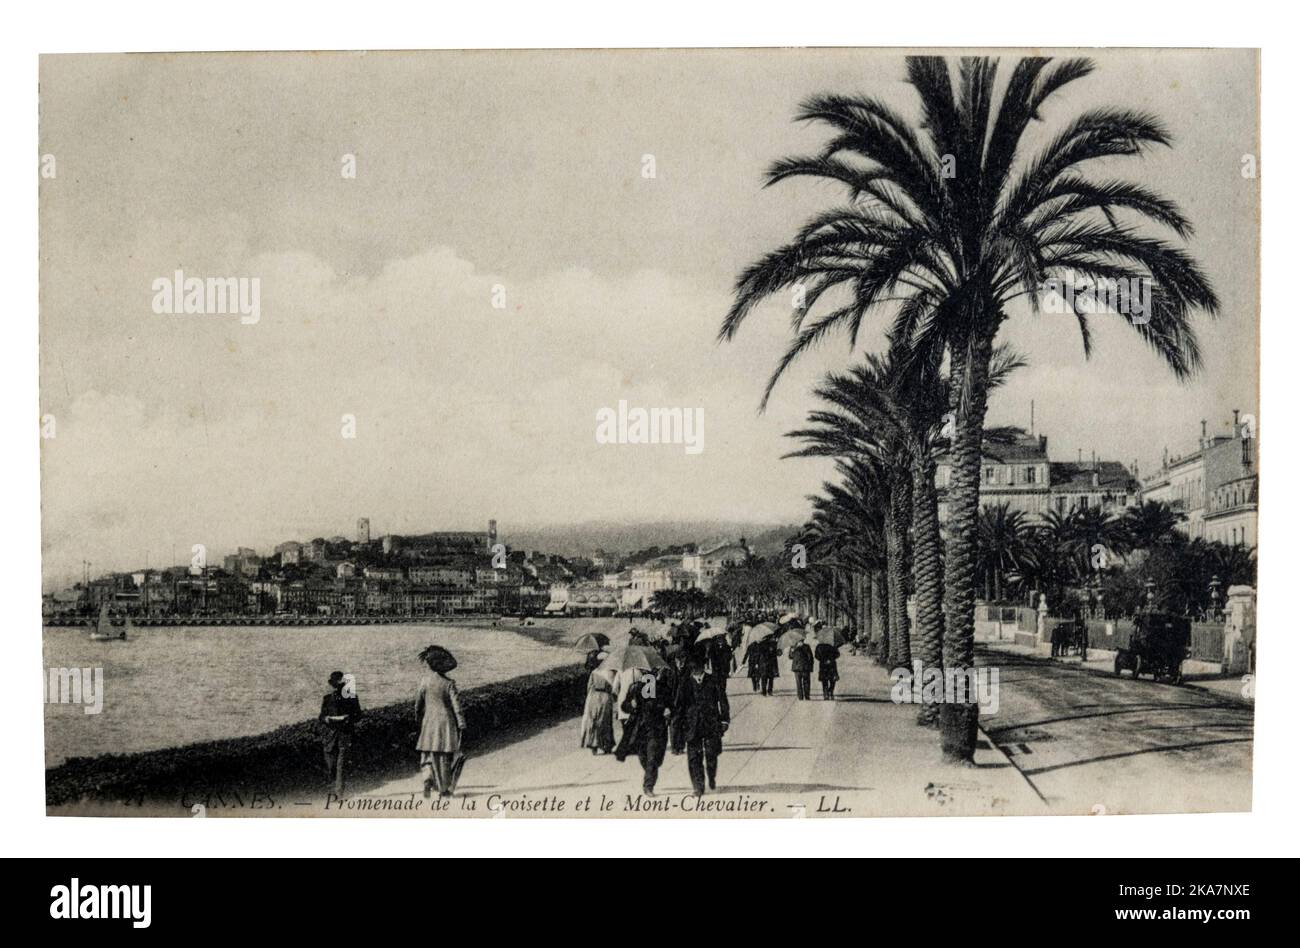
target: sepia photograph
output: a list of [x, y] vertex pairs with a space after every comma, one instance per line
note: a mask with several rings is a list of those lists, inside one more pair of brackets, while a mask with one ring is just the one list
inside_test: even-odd
[[40, 580], [45, 814], [53, 817], [762, 820], [1250, 813], [1254, 799], [1260, 469], [1260, 50], [1237, 48], [844, 48], [447, 49], [426, 51], [45, 53], [39, 57]]

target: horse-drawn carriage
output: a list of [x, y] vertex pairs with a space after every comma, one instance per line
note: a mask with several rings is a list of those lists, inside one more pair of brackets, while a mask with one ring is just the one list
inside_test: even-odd
[[1080, 618], [1076, 618], [1057, 623], [1053, 627], [1051, 635], [1051, 657], [1062, 657], [1072, 654], [1078, 654], [1083, 661], [1087, 662], [1088, 636], [1087, 623]]
[[1163, 679], [1174, 685], [1182, 683], [1182, 663], [1188, 654], [1191, 632], [1190, 618], [1157, 612], [1142, 612], [1135, 617], [1133, 630], [1127, 648], [1119, 648], [1116, 653], [1114, 668], [1115, 675], [1119, 677], [1124, 669], [1131, 669], [1134, 679], [1143, 674], [1150, 674], [1157, 681]]

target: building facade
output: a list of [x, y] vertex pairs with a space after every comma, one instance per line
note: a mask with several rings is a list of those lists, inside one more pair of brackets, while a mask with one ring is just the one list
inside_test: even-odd
[[1226, 433], [1209, 435], [1206, 421], [1201, 421], [1201, 434], [1196, 451], [1170, 459], [1166, 451], [1160, 467], [1144, 479], [1141, 500], [1165, 502], [1184, 517], [1178, 528], [1190, 537], [1228, 545], [1254, 547], [1257, 543], [1258, 509], [1258, 439], [1252, 421], [1243, 422], [1239, 412], [1235, 411]]
[[[1099, 508], [1114, 514], [1137, 503], [1141, 492], [1137, 476], [1120, 462], [1080, 458], [1075, 462], [1056, 462], [1049, 460], [1047, 436], [1024, 435], [1009, 444], [985, 444], [981, 463], [980, 502], [982, 510], [1005, 504], [1009, 511], [1018, 511], [1031, 521], [1041, 520], [1050, 513], [1067, 516], [1077, 510]], [[939, 494], [939, 514], [941, 522], [947, 520], [949, 513], [946, 497], [951, 481], [951, 464], [946, 456], [938, 461], [935, 481]]]

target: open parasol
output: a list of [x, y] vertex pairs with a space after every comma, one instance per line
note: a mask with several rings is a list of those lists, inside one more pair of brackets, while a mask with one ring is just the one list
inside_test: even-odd
[[629, 669], [637, 669], [652, 670], [663, 667], [667, 664], [657, 650], [651, 647], [630, 644], [620, 648], [612, 649], [610, 656], [601, 663], [598, 670], [623, 671]]
[[726, 633], [725, 629], [721, 627], [706, 626], [698, 635], [695, 640], [696, 644], [712, 639], [725, 637]]
[[792, 628], [784, 632], [777, 641], [782, 649], [790, 649], [802, 643], [805, 639], [805, 634], [802, 629]]
[[610, 637], [603, 633], [587, 633], [579, 637], [574, 644], [573, 648], [576, 650], [589, 651], [596, 649], [602, 649], [608, 647], [610, 643]]
[[830, 645], [838, 648], [846, 643], [846, 638], [842, 632], [833, 628], [828, 625], [823, 625], [816, 630], [815, 635], [819, 643]]
[[445, 648], [438, 645], [429, 645], [419, 653], [418, 657], [432, 669], [440, 673], [445, 673], [457, 668], [457, 659]]

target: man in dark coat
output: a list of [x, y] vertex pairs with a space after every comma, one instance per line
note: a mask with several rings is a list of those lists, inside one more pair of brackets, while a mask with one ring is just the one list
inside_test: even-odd
[[733, 650], [725, 636], [720, 636], [710, 640], [709, 657], [709, 669], [721, 689], [725, 692], [726, 684], [736, 665]]
[[[662, 689], [663, 698], [667, 701], [670, 708], [676, 708], [676, 695], [682, 681], [689, 675], [688, 651], [678, 643], [670, 647], [669, 666], [666, 670], [665, 685]], [[675, 718], [670, 718], [670, 750], [677, 757], [685, 752], [685, 742], [682, 728]]]
[[761, 688], [763, 696], [771, 696], [774, 692], [774, 681], [779, 675], [779, 669], [778, 658], [780, 654], [780, 649], [775, 637], [766, 639], [759, 644], [761, 659]]
[[744, 660], [751, 683], [753, 692], [758, 693], [762, 686], [764, 659], [763, 642], [751, 642], [747, 648], [744, 656]]
[[811, 688], [811, 675], [814, 665], [814, 656], [812, 650], [805, 640], [791, 648], [789, 655], [792, 672], [796, 680], [797, 700], [804, 701], [810, 700]]
[[707, 674], [706, 662], [696, 659], [691, 662], [689, 674], [679, 683], [674, 708], [674, 729], [676, 734], [679, 728], [686, 747], [688, 768], [695, 796], [703, 796], [706, 778], [708, 789], [716, 789], [717, 766], [722, 747], [722, 738], [729, 726], [730, 717], [729, 706], [725, 692], [720, 690], [714, 678]]
[[672, 712], [672, 676], [670, 668], [660, 668], [656, 673], [647, 675], [631, 688], [621, 705], [621, 711], [630, 715], [624, 726], [622, 739], [614, 755], [622, 763], [631, 752], [636, 754], [643, 769], [643, 791], [648, 796], [653, 796], [660, 768], [664, 760], [668, 744], [668, 717]]
[[838, 671], [838, 661], [840, 654], [838, 648], [826, 643], [818, 644], [815, 655], [819, 665], [819, 679], [821, 683], [823, 692], [823, 700], [834, 700], [836, 684], [839, 678]]
[[342, 797], [344, 790], [344, 776], [345, 760], [351, 745], [355, 723], [361, 715], [359, 700], [354, 696], [344, 696], [345, 677], [342, 671], [334, 671], [329, 677], [330, 691], [324, 696], [318, 720], [323, 725], [322, 742], [325, 765], [329, 778], [333, 781], [335, 792]]

